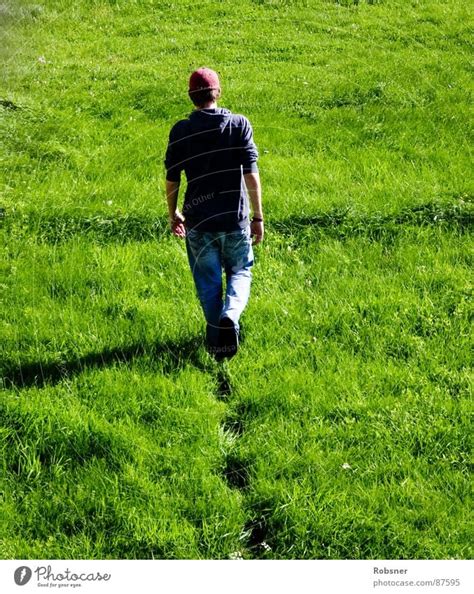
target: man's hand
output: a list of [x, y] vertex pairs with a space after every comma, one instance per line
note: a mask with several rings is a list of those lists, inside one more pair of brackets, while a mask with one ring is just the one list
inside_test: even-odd
[[252, 245], [256, 245], [260, 243], [263, 239], [264, 235], [264, 226], [263, 221], [251, 221], [250, 229], [251, 231], [251, 236], [255, 238], [252, 243]]
[[173, 235], [183, 238], [186, 236], [186, 231], [184, 223], [184, 218], [182, 214], [176, 211], [171, 219], [170, 217], [170, 225]]

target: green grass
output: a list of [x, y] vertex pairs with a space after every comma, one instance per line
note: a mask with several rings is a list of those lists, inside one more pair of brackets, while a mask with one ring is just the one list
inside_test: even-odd
[[[472, 556], [470, 469], [472, 272], [471, 82], [469, 67], [470, 7], [458, 1], [262, 1], [163, 4], [156, 1], [50, 1], [1, 3], [3, 72], [0, 114], [2, 133], [2, 334], [2, 537], [0, 555], [4, 558], [267, 558], [271, 559], [468, 558]], [[202, 348], [203, 323], [182, 243], [167, 232], [162, 163], [170, 126], [191, 110], [185, 93], [188, 73], [202, 64], [218, 69], [224, 86], [222, 105], [251, 118], [260, 155], [268, 236], [256, 252], [252, 298], [244, 317], [244, 341], [238, 357], [221, 367]]]

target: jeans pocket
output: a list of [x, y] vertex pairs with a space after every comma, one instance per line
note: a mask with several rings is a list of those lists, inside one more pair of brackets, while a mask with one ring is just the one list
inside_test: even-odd
[[231, 233], [226, 237], [225, 248], [225, 256], [226, 268], [235, 272], [238, 270], [252, 266], [254, 257], [251, 243], [250, 226]]

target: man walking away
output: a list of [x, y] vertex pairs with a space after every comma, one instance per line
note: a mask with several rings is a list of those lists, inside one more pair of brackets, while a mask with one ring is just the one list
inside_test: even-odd
[[[262, 242], [264, 232], [260, 182], [257, 164], [258, 155], [250, 122], [246, 117], [217, 106], [221, 91], [218, 74], [209, 68], [201, 68], [192, 73], [189, 82], [189, 96], [195, 108], [188, 118], [178, 121], [171, 129], [165, 160], [166, 176], [166, 190], [170, 223], [173, 234], [186, 240], [187, 253], [197, 292], [207, 323], [206, 338], [207, 348], [218, 360], [232, 357], [237, 352], [239, 340], [239, 319], [249, 299], [253, 258], [252, 246]], [[187, 183], [182, 212], [177, 209], [181, 173], [184, 169]], [[223, 270], [226, 276], [226, 290], [223, 296]], [[248, 197], [251, 204], [253, 216], [250, 222]]]

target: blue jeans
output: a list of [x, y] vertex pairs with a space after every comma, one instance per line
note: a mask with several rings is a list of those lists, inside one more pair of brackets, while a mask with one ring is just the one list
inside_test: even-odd
[[[236, 231], [226, 232], [202, 232], [192, 229], [188, 229], [186, 235], [186, 245], [190, 267], [192, 272], [197, 292], [207, 323], [207, 340], [208, 346], [218, 346], [219, 322], [221, 318], [228, 317], [233, 321], [237, 331], [239, 330], [239, 319], [249, 300], [251, 280], [251, 268], [253, 264], [253, 253], [250, 234], [250, 226]], [[226, 273], [226, 290], [224, 300], [223, 294], [222, 271]]]

